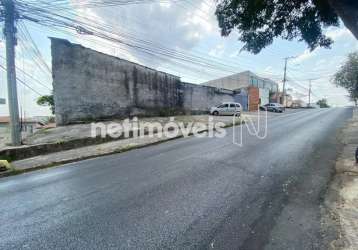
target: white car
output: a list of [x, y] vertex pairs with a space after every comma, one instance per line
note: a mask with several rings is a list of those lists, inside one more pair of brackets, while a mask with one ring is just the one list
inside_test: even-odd
[[225, 102], [220, 105], [216, 107], [212, 107], [210, 110], [210, 114], [213, 115], [235, 115], [239, 116], [241, 115], [242, 107], [240, 103], [229, 102]]

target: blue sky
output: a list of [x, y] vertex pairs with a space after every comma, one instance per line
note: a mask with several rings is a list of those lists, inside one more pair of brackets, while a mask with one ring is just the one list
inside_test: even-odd
[[[69, 33], [58, 32], [26, 21], [24, 23], [35, 43], [39, 49], [47, 65], [51, 68], [51, 54], [48, 36], [61, 37], [105, 53], [113, 55], [173, 74], [181, 76], [183, 81], [191, 82], [199, 84], [219, 77], [246, 70], [250, 70], [258, 74], [272, 79], [282, 84], [284, 62], [283, 58], [289, 56], [297, 56], [289, 61], [288, 72], [288, 90], [297, 98], [308, 101], [308, 78], [317, 79], [312, 82], [313, 101], [326, 97], [331, 105], [341, 106], [350, 104], [346, 91], [333, 85], [330, 81], [331, 76], [344, 61], [348, 53], [358, 50], [358, 42], [345, 27], [330, 28], [325, 31], [335, 42], [331, 50], [319, 48], [312, 52], [308, 51], [305, 43], [296, 41], [285, 41], [278, 39], [270, 46], [257, 55], [253, 55], [246, 52], [240, 52], [242, 44], [237, 41], [238, 36], [237, 32], [233, 32], [229, 37], [221, 37], [214, 14], [215, 8], [214, 4], [209, 0], [198, 1], [188, 0], [169, 4], [165, 3], [160, 3], [92, 9], [76, 9], [77, 13], [87, 17], [98, 23], [108, 24], [116, 31], [134, 35], [138, 38], [161, 44], [170, 49], [220, 62], [226, 65], [231, 65], [230, 70], [209, 70], [204, 67], [193, 70], [181, 67], [171, 61], [157, 59], [117, 44], [110, 44], [106, 41], [86, 35], [76, 35]], [[51, 75], [43, 64], [33, 58], [30, 41], [23, 34], [19, 34], [19, 44], [17, 52], [18, 77], [23, 80], [38, 93], [18, 83], [19, 101], [22, 110], [26, 112], [26, 116], [49, 115], [49, 109], [36, 105], [35, 101], [39, 94], [49, 94], [52, 88]], [[6, 97], [7, 93], [4, 71], [0, 73], [0, 97]], [[8, 114], [7, 106], [0, 105], [0, 116]], [[0, 56], [5, 57], [3, 40], [0, 41]], [[0, 63], [4, 66], [4, 61], [0, 57]]]

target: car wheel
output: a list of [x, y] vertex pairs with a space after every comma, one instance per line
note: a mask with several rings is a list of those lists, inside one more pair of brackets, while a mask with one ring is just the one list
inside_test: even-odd
[[218, 111], [214, 111], [212, 114], [215, 116], [218, 116], [219, 114], [219, 112]]

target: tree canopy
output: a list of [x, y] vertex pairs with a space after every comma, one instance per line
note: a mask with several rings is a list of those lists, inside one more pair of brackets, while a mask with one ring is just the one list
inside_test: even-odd
[[328, 104], [327, 99], [324, 98], [322, 99], [318, 101], [317, 102], [317, 106], [318, 104], [320, 108], [329, 108], [330, 106]]
[[[244, 43], [243, 49], [251, 52], [255, 54], [259, 53], [262, 49], [271, 44], [275, 38], [279, 37], [283, 39], [290, 40], [297, 38], [301, 41], [305, 41], [310, 49], [313, 50], [318, 47], [324, 47], [328, 48], [332, 45], [333, 41], [323, 33], [323, 28], [331, 26], [339, 26], [339, 16], [348, 22], [344, 15], [348, 12], [347, 5], [354, 9], [358, 10], [357, 3], [351, 0], [294, 0], [290, 1], [284, 0], [218, 0], [216, 14], [221, 32], [222, 36], [227, 36], [236, 28], [239, 32], [239, 40]], [[353, 26], [358, 29], [357, 25]]]
[[339, 86], [346, 88], [350, 94], [351, 99], [355, 102], [356, 106], [358, 103], [358, 52], [354, 52], [354, 53], [349, 54], [347, 59], [345, 63], [341, 67], [338, 72], [334, 75], [334, 83], [338, 85]]
[[54, 99], [53, 95], [46, 95], [39, 97], [37, 100], [37, 104], [41, 106], [49, 106], [52, 113], [53, 114], [55, 114], [55, 106]]

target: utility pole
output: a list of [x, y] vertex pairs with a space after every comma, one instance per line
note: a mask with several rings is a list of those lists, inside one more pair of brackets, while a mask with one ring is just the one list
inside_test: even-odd
[[285, 108], [287, 106], [286, 91], [287, 74], [287, 64], [289, 59], [292, 59], [296, 57], [290, 56], [292, 57], [288, 57], [284, 58], [285, 62], [284, 70], [283, 87], [283, 104]]
[[312, 83], [312, 79], [309, 79], [309, 96], [308, 94], [309, 98], [308, 107], [311, 107], [311, 93]]
[[10, 117], [11, 137], [11, 141], [12, 145], [16, 146], [21, 145], [21, 135], [19, 119], [18, 101], [17, 92], [16, 76], [15, 63], [15, 56], [16, 34], [15, 19], [17, 18], [16, 15], [15, 6], [13, 0], [1, 0], [4, 7], [5, 17], [5, 24], [4, 33], [6, 41], [6, 57], [7, 75], [8, 97]]
[[312, 79], [308, 79], [309, 83], [309, 92], [308, 99], [309, 97], [308, 103], [309, 108], [311, 105], [312, 88], [312, 81], [320, 79], [318, 78], [310, 78]]

